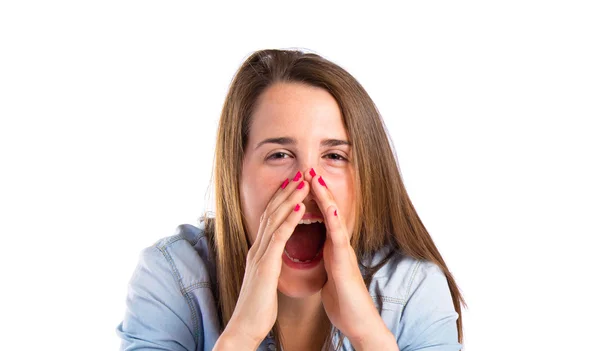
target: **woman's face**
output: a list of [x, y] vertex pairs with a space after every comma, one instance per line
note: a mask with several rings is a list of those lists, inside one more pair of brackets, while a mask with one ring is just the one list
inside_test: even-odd
[[[349, 236], [354, 225], [355, 191], [351, 147], [347, 144], [330, 142], [334, 140], [349, 141], [342, 119], [341, 112], [334, 98], [324, 89], [297, 83], [276, 83], [265, 90], [259, 98], [251, 119], [251, 124], [243, 161], [242, 175], [240, 181], [240, 193], [244, 218], [249, 240], [253, 244], [257, 236], [261, 217], [270, 200], [286, 178], [292, 179], [298, 171], [303, 172], [307, 181], [311, 178], [308, 171], [313, 168], [317, 175], [323, 177], [346, 223]], [[291, 297], [307, 297], [319, 291], [326, 281], [326, 273], [322, 259], [319, 264], [309, 269], [299, 269], [285, 262], [282, 266], [278, 287], [280, 292]], [[305, 217], [311, 214], [323, 218], [312, 191], [303, 201], [306, 208]], [[268, 139], [279, 139], [279, 141], [260, 143]]]

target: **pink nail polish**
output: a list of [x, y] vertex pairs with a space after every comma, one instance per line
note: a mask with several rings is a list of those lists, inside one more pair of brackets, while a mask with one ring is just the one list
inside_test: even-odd
[[298, 184], [297, 190], [299, 190], [303, 188], [305, 184], [303, 180], [299, 185]]
[[321, 184], [323, 186], [327, 187], [327, 186], [322, 177], [320, 176], [318, 179], [319, 184]]
[[298, 204], [297, 203], [294, 209], [295, 213], [296, 212], [300, 210], [300, 205]]
[[285, 188], [289, 183], [289, 179], [286, 178], [284, 182], [283, 183], [282, 182], [281, 189], [285, 189]]
[[312, 177], [316, 176], [316, 173], [312, 167], [310, 171], [311, 172], [309, 172]]
[[300, 171], [299, 170], [293, 179], [293, 181], [298, 181], [300, 179], [302, 175]]
[[334, 216], [337, 216], [337, 210], [334, 211]]

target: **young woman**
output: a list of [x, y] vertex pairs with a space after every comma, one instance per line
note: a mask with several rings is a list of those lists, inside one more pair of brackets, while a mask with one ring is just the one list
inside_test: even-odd
[[449, 270], [417, 214], [407, 194], [383, 123], [373, 102], [360, 84], [345, 70], [318, 55], [296, 51], [265, 50], [254, 53], [244, 62], [232, 82], [222, 112], [217, 139], [214, 174], [217, 214], [212, 218], [205, 217], [199, 226], [181, 225], [175, 235], [161, 240], [143, 252], [130, 284], [125, 318], [118, 328], [123, 350], [329, 350], [460, 350], [462, 341], [461, 294]]

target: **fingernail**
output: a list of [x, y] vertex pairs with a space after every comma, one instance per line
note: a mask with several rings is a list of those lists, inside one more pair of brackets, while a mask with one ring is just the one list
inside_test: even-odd
[[298, 186], [297, 189], [299, 190], [303, 188], [305, 184], [303, 180]]
[[320, 176], [318, 179], [319, 184], [321, 184], [323, 186], [327, 187], [327, 186], [322, 177]]
[[312, 177], [316, 176], [316, 173], [312, 167], [310, 171], [311, 172], [309, 172]]
[[300, 210], [300, 205], [298, 204], [297, 203], [294, 209], [295, 212], [296, 210], [296, 212]]
[[282, 182], [281, 189], [285, 189], [285, 188], [289, 183], [289, 179], [286, 178], [284, 182], [283, 183]]
[[334, 211], [334, 216], [337, 216], [337, 210]]
[[293, 179], [293, 181], [298, 181], [300, 179], [302, 175], [300, 171], [299, 170]]

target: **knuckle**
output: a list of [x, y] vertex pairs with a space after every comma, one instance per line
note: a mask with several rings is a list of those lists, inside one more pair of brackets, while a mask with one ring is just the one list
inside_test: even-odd
[[271, 242], [276, 243], [279, 241], [280, 241], [282, 235], [281, 230], [282, 229], [278, 229], [274, 231], [271, 237]]
[[269, 216], [270, 218], [274, 212], [274, 206], [273, 202], [269, 202], [266, 207], [263, 213], [261, 218], [264, 220], [268, 220]]
[[294, 206], [298, 201], [294, 201], [296, 200], [292, 198], [288, 199], [287, 199], [282, 203], [281, 207], [284, 208], [293, 208]]
[[275, 211], [277, 207], [277, 204], [279, 200], [275, 197], [273, 197], [267, 204], [264, 211], [263, 215], [265, 218], [265, 219]]
[[265, 231], [270, 231], [275, 224], [275, 220], [276, 221], [273, 214], [271, 215], [270, 215], [266, 218], [265, 227]]
[[266, 216], [266, 209], [265, 212], [262, 213], [259, 220], [259, 223], [262, 224]]

